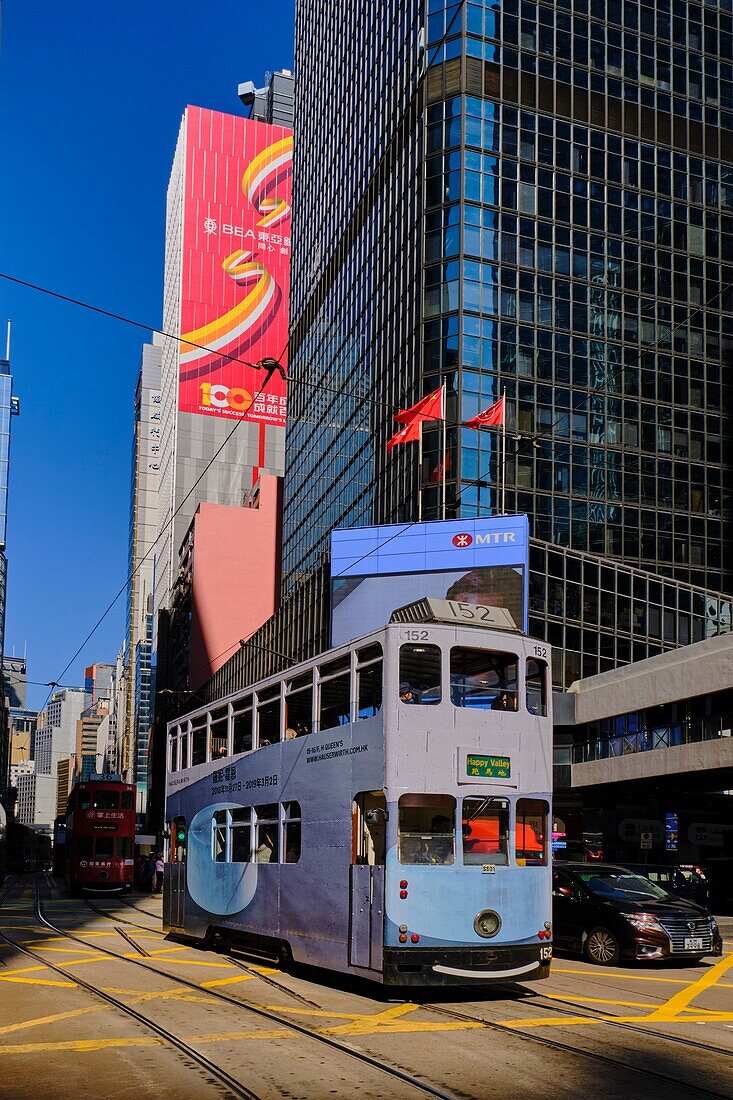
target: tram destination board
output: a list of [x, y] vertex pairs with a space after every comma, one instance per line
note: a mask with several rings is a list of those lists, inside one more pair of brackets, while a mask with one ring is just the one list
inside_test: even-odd
[[511, 772], [511, 759], [507, 757], [468, 753], [466, 759], [466, 772], [468, 776], [474, 777], [508, 779]]

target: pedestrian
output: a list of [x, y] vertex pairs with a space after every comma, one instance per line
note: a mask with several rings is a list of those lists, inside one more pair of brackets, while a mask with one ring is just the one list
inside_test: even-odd
[[164, 870], [164, 862], [161, 855], [159, 853], [155, 861], [155, 883], [154, 888], [156, 893], [161, 893], [163, 888]]
[[151, 853], [143, 860], [141, 871], [141, 876], [142, 888], [145, 893], [151, 893], [153, 889], [155, 870], [155, 861]]

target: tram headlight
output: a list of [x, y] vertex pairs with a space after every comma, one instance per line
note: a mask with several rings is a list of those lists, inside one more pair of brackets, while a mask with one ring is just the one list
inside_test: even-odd
[[477, 934], [484, 938], [492, 938], [498, 933], [501, 927], [501, 919], [496, 912], [489, 910], [482, 910], [476, 917], [474, 921], [474, 928]]

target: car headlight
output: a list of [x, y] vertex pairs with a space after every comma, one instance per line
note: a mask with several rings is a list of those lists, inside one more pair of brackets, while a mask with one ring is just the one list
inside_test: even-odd
[[477, 934], [485, 938], [491, 938], [497, 934], [501, 927], [501, 920], [498, 914], [490, 910], [484, 910], [477, 915], [474, 921], [474, 928]]
[[651, 914], [642, 912], [633, 914], [623, 914], [623, 918], [635, 928], [641, 931], [646, 931], [663, 932], [664, 930], [655, 917]]
[[719, 927], [714, 917], [710, 915], [709, 920], [709, 924], [711, 933], [715, 933], [718, 931]]

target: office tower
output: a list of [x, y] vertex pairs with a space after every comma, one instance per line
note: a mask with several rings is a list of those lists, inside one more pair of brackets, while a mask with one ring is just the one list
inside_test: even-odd
[[291, 71], [285, 69], [266, 74], [266, 84], [262, 87], [257, 89], [252, 81], [241, 83], [238, 88], [238, 95], [244, 106], [251, 108], [248, 116], [251, 120], [292, 128], [294, 119], [294, 77]]
[[[164, 341], [162, 359], [162, 424], [156, 553], [155, 612], [168, 611], [178, 566], [178, 552], [200, 502], [241, 506], [261, 471], [282, 475], [284, 462], [285, 370], [287, 362], [287, 300], [290, 247], [290, 173], [293, 139], [288, 129], [190, 106], [183, 115], [168, 193], [163, 330], [181, 334], [181, 342]], [[270, 359], [272, 366], [257, 366]]]
[[[519, 4], [430, 2], [425, 22], [420, 5], [394, 1], [368, 17], [357, 4], [298, 3], [296, 20], [295, 237], [291, 299], [291, 375], [314, 385], [293, 387], [285, 495], [283, 612], [261, 637], [264, 645], [301, 657], [328, 643], [328, 531], [333, 528], [415, 520], [440, 517], [445, 476], [448, 516], [488, 516], [500, 510], [501, 466], [495, 431], [462, 429], [461, 423], [506, 394], [508, 418], [506, 509], [530, 516], [530, 629], [558, 647], [554, 669], [558, 685], [730, 628], [732, 575], [722, 550], [731, 540], [729, 381], [724, 370], [733, 350], [733, 99], [730, 12], [710, 4], [646, 5], [615, 0]], [[439, 430], [426, 431], [422, 472], [414, 445], [385, 452], [395, 413], [446, 382], [448, 399], [448, 457], [441, 470]], [[267, 670], [263, 660], [238, 654], [212, 687]]]
[[[0, 359], [0, 653], [4, 652], [4, 642], [7, 576], [6, 542], [10, 447], [11, 417], [20, 411], [19, 399], [13, 395], [13, 380], [10, 370], [10, 322], [8, 322], [5, 357]], [[0, 800], [5, 801], [8, 790], [9, 746], [10, 730], [5, 688], [0, 693]]]
[[35, 742], [35, 753], [34, 757], [37, 775], [56, 776], [57, 763], [60, 758], [74, 755], [76, 748], [76, 724], [82, 713], [90, 704], [90, 697], [83, 688], [64, 688], [54, 692], [46, 705], [39, 714]]
[[135, 394], [134, 430], [131, 480], [127, 604], [127, 635], [125, 640], [124, 707], [118, 722], [119, 747], [117, 752], [118, 768], [127, 781], [135, 783], [144, 802], [147, 786], [147, 768], [151, 687], [150, 650], [152, 642], [153, 596], [161, 437], [162, 400], [161, 377], [162, 337], [155, 333], [153, 343], [143, 345], [141, 366]]
[[99, 698], [95, 700], [90, 707], [83, 711], [76, 724], [74, 753], [75, 759], [75, 780], [83, 782], [100, 775], [109, 774], [107, 763], [107, 751], [111, 706], [109, 698]]

